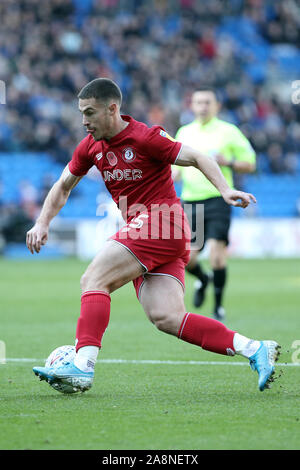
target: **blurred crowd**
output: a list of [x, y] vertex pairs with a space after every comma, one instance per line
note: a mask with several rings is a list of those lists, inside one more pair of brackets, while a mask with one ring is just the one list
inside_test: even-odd
[[[295, 172], [299, 164], [298, 153], [300, 141], [300, 108], [291, 101], [291, 81], [298, 78], [291, 74], [289, 81], [273, 62], [265, 62], [265, 53], [270, 61], [273, 48], [288, 47], [289, 54], [300, 48], [300, 2], [296, 0], [180, 0], [54, 0], [47, 2], [36, 0], [6, 0], [0, 3], [0, 79], [6, 84], [6, 106], [0, 106], [0, 151], [48, 151], [58, 162], [67, 163], [76, 144], [85, 136], [77, 106], [77, 92], [89, 81], [99, 76], [111, 77], [121, 86], [124, 96], [123, 112], [150, 124], [161, 124], [173, 135], [180, 125], [192, 120], [189, 108], [190, 93], [199, 85], [209, 84], [218, 88], [223, 104], [221, 116], [240, 126], [261, 156], [261, 169], [270, 172]], [[236, 25], [240, 25], [242, 33], [237, 37]]]

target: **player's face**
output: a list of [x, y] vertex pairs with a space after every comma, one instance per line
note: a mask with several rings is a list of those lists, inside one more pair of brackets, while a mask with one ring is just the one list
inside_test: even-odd
[[207, 122], [218, 114], [220, 106], [215, 95], [212, 91], [198, 91], [193, 94], [192, 99], [191, 108], [196, 118], [203, 122]]
[[91, 134], [96, 141], [107, 138], [111, 137], [112, 128], [113, 124], [114, 105], [108, 105], [100, 102], [94, 98], [88, 99], [79, 99], [79, 109], [82, 114], [83, 118], [83, 124], [89, 134]]

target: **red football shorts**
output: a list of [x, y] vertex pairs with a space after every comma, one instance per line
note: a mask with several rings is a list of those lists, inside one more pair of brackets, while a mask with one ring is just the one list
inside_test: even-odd
[[[165, 203], [161, 204], [153, 204], [149, 210], [145, 210], [129, 220], [127, 224], [113, 236], [109, 238], [121, 244], [133, 254], [145, 269], [145, 274], [161, 275], [167, 275], [176, 278], [184, 288], [185, 267], [189, 260], [190, 250], [190, 227], [186, 216], [180, 204], [176, 203], [170, 205]], [[137, 296], [139, 298], [140, 289], [144, 281], [144, 274], [133, 281]]]

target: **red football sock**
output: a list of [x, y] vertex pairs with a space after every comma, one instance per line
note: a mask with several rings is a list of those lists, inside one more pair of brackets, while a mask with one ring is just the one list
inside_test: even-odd
[[178, 338], [190, 343], [201, 347], [206, 350], [220, 354], [227, 355], [234, 355], [235, 351], [233, 345], [233, 339], [235, 332], [229, 329], [222, 323], [216, 320], [200, 315], [191, 313], [187, 313], [184, 318], [178, 333]]
[[109, 294], [103, 291], [86, 291], [81, 298], [81, 310], [77, 325], [76, 334], [76, 352], [83, 346], [94, 346], [101, 347], [101, 340], [109, 322], [110, 314], [110, 305], [111, 299]]

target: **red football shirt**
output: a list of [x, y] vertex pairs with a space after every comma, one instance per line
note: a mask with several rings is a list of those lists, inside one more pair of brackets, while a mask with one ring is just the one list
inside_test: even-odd
[[175, 163], [181, 149], [182, 144], [172, 139], [161, 126], [149, 127], [145, 124], [135, 120], [129, 116], [122, 115], [122, 119], [129, 122], [126, 128], [108, 141], [104, 140], [96, 141], [90, 134], [80, 142], [73, 154], [72, 159], [69, 163], [69, 171], [76, 176], [84, 176], [94, 164], [101, 173], [106, 186], [113, 199], [121, 210], [125, 221], [137, 213], [136, 205], [142, 205], [149, 209], [152, 204], [159, 204], [166, 203], [170, 205], [179, 202], [171, 175], [171, 164]]

